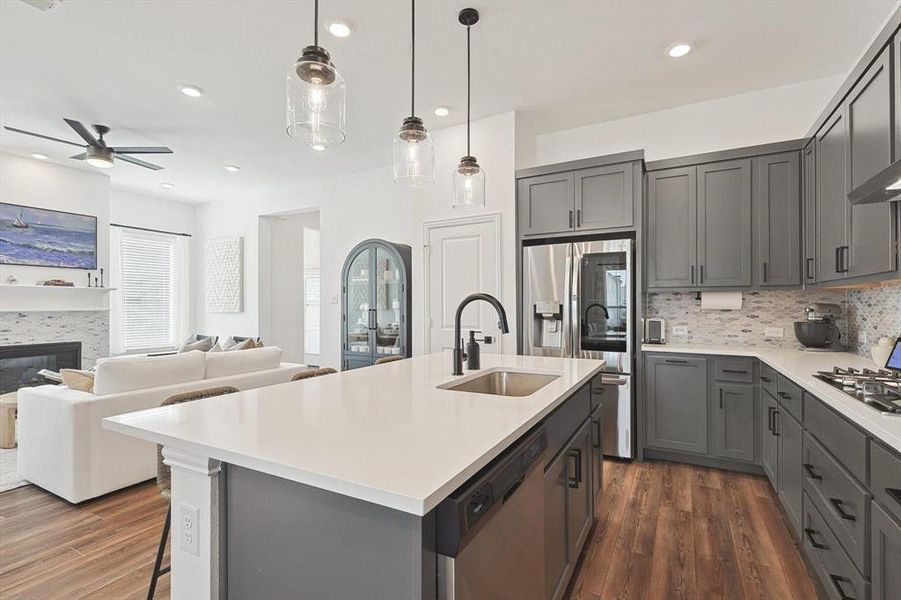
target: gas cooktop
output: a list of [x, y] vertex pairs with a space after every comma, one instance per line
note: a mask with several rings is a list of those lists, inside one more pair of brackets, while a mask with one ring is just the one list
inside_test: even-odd
[[835, 366], [832, 371], [819, 371], [815, 377], [826, 382], [885, 415], [901, 416], [901, 374], [881, 369], [875, 371], [867, 368], [860, 370], [852, 368], [843, 369]]

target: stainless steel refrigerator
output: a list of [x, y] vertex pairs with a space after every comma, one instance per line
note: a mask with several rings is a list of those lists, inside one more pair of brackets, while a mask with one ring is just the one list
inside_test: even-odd
[[523, 246], [522, 319], [523, 353], [527, 355], [604, 359], [606, 363], [600, 386], [594, 386], [593, 391], [601, 394], [603, 403], [603, 450], [606, 455], [630, 458], [634, 456], [632, 377], [634, 320], [633, 239], [617, 239], [533, 245]]

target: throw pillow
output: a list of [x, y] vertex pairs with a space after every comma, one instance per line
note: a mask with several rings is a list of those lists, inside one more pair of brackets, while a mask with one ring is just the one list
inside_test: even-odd
[[61, 369], [60, 373], [62, 377], [62, 381], [68, 388], [93, 393], [95, 374], [93, 371], [89, 371], [73, 369]]
[[224, 351], [224, 349], [218, 340], [212, 347], [209, 351], [211, 353], [220, 352]]
[[209, 351], [213, 346], [215, 340], [212, 338], [205, 338], [200, 340], [194, 341], [190, 338], [191, 341], [187, 341], [182, 344], [178, 351], [180, 353], [186, 352], [194, 350], [199, 350], [205, 352]]
[[252, 349], [256, 348], [256, 344], [253, 339], [249, 338], [226, 348], [225, 351], [234, 351], [239, 350]]

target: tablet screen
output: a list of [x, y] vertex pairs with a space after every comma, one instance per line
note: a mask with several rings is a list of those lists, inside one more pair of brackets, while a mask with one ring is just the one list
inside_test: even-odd
[[888, 369], [897, 371], [901, 371], [901, 338], [898, 338], [888, 359], [885, 366]]

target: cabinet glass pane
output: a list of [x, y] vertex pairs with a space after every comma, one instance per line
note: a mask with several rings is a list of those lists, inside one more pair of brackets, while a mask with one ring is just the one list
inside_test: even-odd
[[370, 329], [372, 317], [370, 303], [371, 299], [370, 276], [370, 250], [366, 249], [360, 252], [354, 259], [348, 272], [346, 297], [347, 333], [346, 347], [349, 352], [370, 353]]
[[377, 247], [376, 252], [376, 269], [374, 282], [376, 294], [376, 353], [383, 355], [402, 354], [401, 341], [401, 328], [402, 290], [403, 278], [402, 271], [394, 256], [383, 248]]
[[582, 285], [579, 299], [580, 321], [578, 345], [580, 349], [585, 351], [626, 352], [628, 305], [628, 264], [626, 252], [603, 252], [584, 255], [579, 266]]

